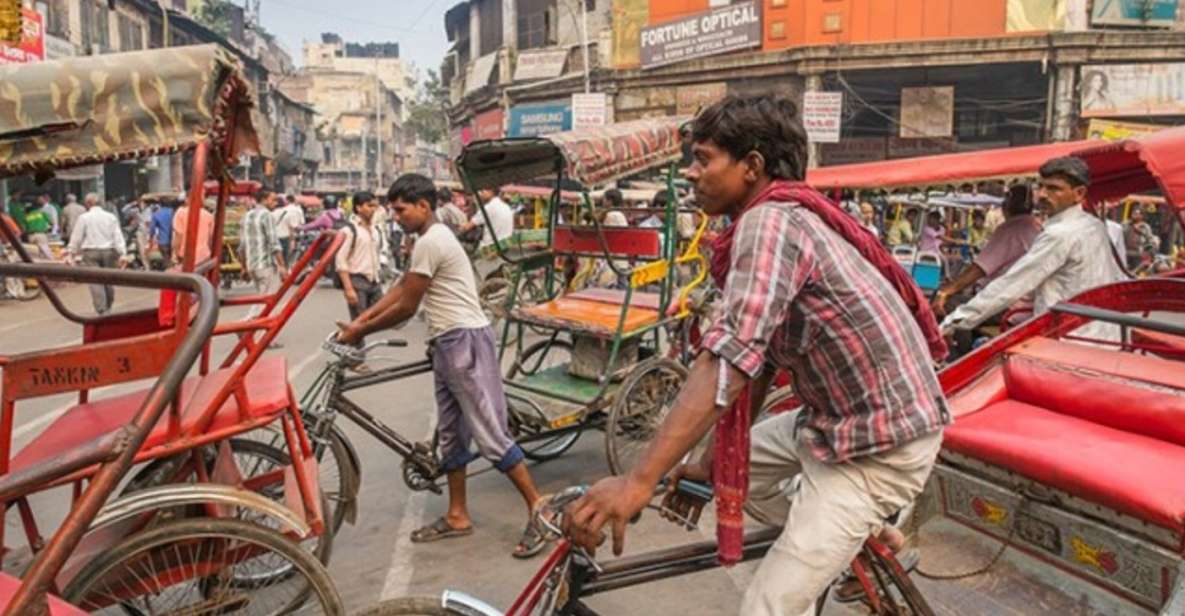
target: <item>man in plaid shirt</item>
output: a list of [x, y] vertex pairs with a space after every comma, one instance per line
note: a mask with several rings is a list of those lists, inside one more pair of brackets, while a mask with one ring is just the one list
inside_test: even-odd
[[[740, 614], [798, 616], [812, 613], [815, 600], [852, 560], [866, 538], [921, 493], [940, 447], [942, 430], [951, 419], [927, 349], [930, 329], [942, 347], [935, 322], [924, 302], [911, 314], [904, 291], [870, 260], [864, 231], [846, 229], [823, 209], [835, 207], [800, 182], [805, 175], [806, 139], [794, 103], [769, 97], [727, 98], [704, 111], [692, 124], [693, 163], [686, 176], [695, 183], [697, 201], [709, 215], [727, 215], [735, 222], [714, 273], [723, 280], [723, 302], [680, 394], [642, 461], [628, 475], [601, 480], [569, 511], [568, 532], [589, 550], [599, 543], [603, 526], [611, 522], [615, 554], [621, 551], [626, 522], [647, 504], [662, 476], [717, 482], [717, 496], [723, 490], [710, 458], [674, 467], [690, 451], [745, 390], [753, 416], [762, 405], [772, 377], [778, 369], [789, 371], [805, 407], [796, 412], [772, 416], [751, 429], [749, 501], [785, 529], [760, 566], [740, 608]], [[672, 495], [667, 502], [680, 512], [698, 517], [696, 506]]]
[[[240, 223], [240, 249], [243, 253], [244, 267], [253, 282], [258, 293], [265, 294], [274, 292], [283, 278], [287, 275], [287, 270], [278, 236], [275, 222], [271, 212], [276, 206], [277, 201], [274, 192], [264, 189], [258, 193], [253, 208], [244, 215]], [[255, 318], [262, 310], [262, 304], [257, 304], [250, 312], [248, 318]]]

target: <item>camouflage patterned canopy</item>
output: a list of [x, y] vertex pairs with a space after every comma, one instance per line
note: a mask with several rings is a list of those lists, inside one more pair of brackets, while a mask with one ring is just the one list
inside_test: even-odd
[[223, 144], [232, 125], [235, 132], [233, 159], [242, 151], [257, 151], [258, 143], [250, 120], [251, 96], [235, 60], [215, 44], [83, 57], [21, 65], [0, 66], [0, 178], [110, 161], [151, 156], [191, 149], [204, 139]]
[[457, 160], [457, 166], [473, 190], [504, 185], [556, 174], [562, 167], [566, 178], [574, 180], [588, 188], [603, 184], [678, 160], [682, 154], [681, 128], [688, 118], [668, 117], [639, 120], [610, 125], [600, 128], [569, 131], [532, 138], [512, 138], [474, 142], [468, 145]]

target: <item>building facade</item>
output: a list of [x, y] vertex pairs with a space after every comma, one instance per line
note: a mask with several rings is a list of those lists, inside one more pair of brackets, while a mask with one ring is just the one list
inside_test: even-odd
[[[1080, 138], [1100, 134], [1120, 135], [1180, 122], [1185, 113], [1185, 13], [1175, 0], [701, 0], [616, 0], [589, 2], [590, 89], [608, 96], [611, 118], [619, 121], [654, 115], [688, 115], [728, 94], [772, 93], [788, 96], [811, 108], [812, 164], [837, 164]], [[496, 133], [488, 126], [500, 112], [505, 134], [565, 129], [569, 124], [571, 94], [584, 91], [583, 71], [574, 71], [570, 55], [565, 69], [545, 73], [519, 70], [523, 58], [538, 64], [524, 43], [533, 44], [539, 36], [508, 31], [504, 18], [500, 36], [482, 24], [489, 17], [530, 10], [558, 11], [564, 0], [473, 0], [456, 5], [446, 16], [445, 28], [454, 46], [442, 69], [453, 95], [450, 113], [452, 150], [471, 139]], [[555, 47], [581, 43], [560, 39], [558, 26]]]

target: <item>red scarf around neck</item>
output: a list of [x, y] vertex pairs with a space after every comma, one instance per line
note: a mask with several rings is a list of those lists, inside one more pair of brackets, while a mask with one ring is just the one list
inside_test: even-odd
[[[947, 346], [929, 303], [911, 277], [871, 233], [834, 203], [805, 183], [775, 180], [749, 203], [714, 242], [710, 270], [717, 287], [723, 290], [731, 265], [731, 251], [734, 234], [741, 215], [757, 204], [769, 202], [797, 203], [811, 211], [852, 246], [887, 279], [904, 301], [916, 320], [927, 342], [931, 355], [938, 360], [947, 355]], [[741, 561], [743, 546], [743, 505], [747, 498], [749, 457], [750, 393], [748, 385], [727, 412], [720, 416], [716, 425], [712, 474], [717, 508], [718, 561], [725, 566]]]

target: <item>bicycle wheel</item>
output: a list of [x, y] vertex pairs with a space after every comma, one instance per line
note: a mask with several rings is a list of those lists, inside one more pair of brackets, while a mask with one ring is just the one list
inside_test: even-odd
[[[327, 571], [321, 563], [278, 532], [242, 520], [209, 518], [172, 521], [130, 537], [86, 564], [64, 589], [63, 599], [93, 614], [258, 614], [275, 615], [291, 613], [312, 598], [301, 613], [339, 615], [346, 611]], [[293, 574], [281, 579], [253, 574], [261, 568], [272, 570], [276, 561], [283, 561]], [[261, 578], [259, 584], [245, 585], [243, 580]]]
[[39, 283], [34, 279], [30, 279], [13, 276], [9, 276], [5, 278], [5, 288], [9, 296], [22, 301], [30, 301], [36, 299], [41, 296], [43, 291]]
[[526, 347], [507, 371], [506, 380], [513, 380], [517, 378], [534, 376], [538, 373], [549, 369], [553, 369], [571, 364], [573, 347], [569, 341], [554, 339], [549, 339], [537, 341]]
[[[866, 543], [858, 558], [864, 565], [870, 580], [875, 589], [880, 609], [875, 609], [866, 595], [863, 602], [870, 612], [879, 616], [935, 616], [934, 612], [907, 574], [896, 562], [883, 557]], [[817, 613], [821, 613], [826, 600], [830, 595], [830, 591], [822, 596], [816, 606]]]
[[[290, 462], [287, 452], [270, 444], [249, 438], [230, 438], [231, 452], [245, 481], [281, 469]], [[121, 492], [121, 496], [143, 489], [157, 486], [172, 482], [191, 482], [196, 480], [192, 456], [187, 453], [176, 456], [155, 460], [139, 471]], [[335, 528], [327, 523], [325, 531], [299, 543], [322, 562], [327, 564], [330, 557]], [[144, 526], [150, 528], [170, 520], [203, 517], [207, 514], [201, 506], [162, 509]], [[263, 496], [284, 504], [283, 480], [281, 476], [278, 481], [257, 489]], [[236, 513], [243, 519], [269, 527], [273, 522], [259, 517], [248, 509]], [[209, 470], [213, 469], [215, 458], [214, 448], [203, 448], [203, 456]], [[322, 506], [327, 521], [332, 522], [332, 507], [326, 495], [322, 494]], [[285, 575], [286, 571], [276, 570], [274, 575]]]
[[398, 598], [386, 601], [360, 612], [355, 616], [463, 616], [465, 613], [452, 610], [443, 606], [441, 596], [417, 596]]
[[669, 411], [688, 374], [687, 369], [677, 362], [666, 358], [653, 358], [638, 365], [628, 374], [615, 395], [605, 429], [605, 449], [611, 473], [619, 476], [634, 466], [653, 438]]

